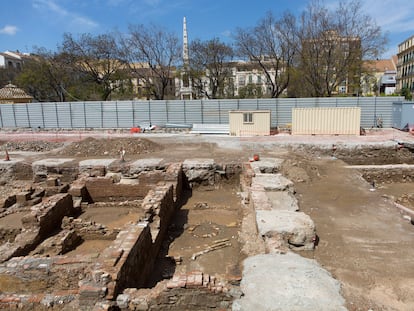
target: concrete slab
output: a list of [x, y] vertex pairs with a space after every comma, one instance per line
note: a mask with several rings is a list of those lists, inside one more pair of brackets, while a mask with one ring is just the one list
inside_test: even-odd
[[204, 158], [196, 158], [194, 159], [186, 159], [183, 163], [183, 168], [184, 170], [193, 169], [212, 169], [216, 166], [215, 165], [214, 159]]
[[281, 174], [256, 174], [256, 176], [252, 178], [252, 191], [259, 190], [263, 188], [267, 191], [287, 191], [294, 192], [294, 186], [293, 182], [286, 178]]
[[271, 205], [271, 209], [276, 210], [281, 210], [298, 211], [299, 209], [298, 201], [294, 195], [291, 192], [287, 191], [269, 191], [265, 193], [269, 200]]
[[73, 161], [75, 159], [71, 158], [47, 158], [45, 159], [39, 160], [32, 163], [32, 167], [54, 167], [63, 166]]
[[258, 174], [262, 173], [273, 174], [280, 172], [281, 166], [284, 160], [283, 159], [273, 158], [260, 158], [260, 160], [251, 162], [250, 164], [255, 173]]
[[272, 204], [269, 199], [267, 195], [265, 190], [263, 189], [262, 191], [258, 190], [252, 191], [251, 190], [250, 199], [253, 204], [253, 208], [256, 210], [271, 210], [272, 208]]
[[164, 168], [162, 164], [163, 160], [162, 158], [148, 158], [146, 159], [140, 159], [134, 162], [130, 165], [130, 174], [136, 174], [143, 171], [147, 171], [152, 170]]
[[278, 240], [282, 239], [288, 244], [284, 245], [292, 249], [303, 250], [311, 250], [314, 248], [315, 230], [315, 226], [313, 221], [307, 214], [300, 212], [296, 212], [284, 210], [256, 210], [256, 219], [258, 231], [261, 237], [265, 237], [265, 240], [274, 238]]
[[90, 169], [91, 168], [104, 166], [104, 167], [108, 168], [116, 159], [87, 159], [89, 160], [84, 160], [79, 162], [79, 170], [82, 171], [86, 169]]
[[331, 276], [329, 272], [324, 269], [314, 260], [305, 258], [291, 252], [285, 254], [265, 254], [247, 258], [244, 262], [243, 276], [241, 283], [241, 289], [244, 294], [240, 299], [234, 301], [232, 311], [268, 310], [287, 311], [297, 310], [304, 311], [346, 311], [344, 298], [340, 295], [340, 283]]
[[0, 160], [0, 167], [10, 167], [14, 165], [19, 162], [21, 162], [25, 159], [21, 159], [21, 158], [19, 159], [11, 159], [8, 161], [7, 161], [3, 159]]

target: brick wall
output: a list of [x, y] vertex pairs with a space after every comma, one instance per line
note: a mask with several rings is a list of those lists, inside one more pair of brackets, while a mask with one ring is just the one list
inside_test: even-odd
[[46, 199], [43, 202], [32, 207], [32, 211], [24, 216], [23, 216], [22, 221], [23, 229], [21, 233], [17, 235], [13, 243], [4, 244], [0, 246], [0, 262], [3, 262], [13, 257], [20, 256], [25, 256], [38, 245], [54, 231], [60, 228], [63, 217], [73, 215], [75, 211], [73, 205], [72, 196], [69, 194], [58, 194]]
[[172, 279], [160, 283], [154, 288], [149, 291], [145, 289], [137, 289], [129, 288], [116, 298], [118, 306], [121, 310], [203, 310], [231, 310], [233, 298], [241, 296], [241, 292], [233, 286], [213, 276], [197, 271], [193, 271], [185, 274], [175, 274]]
[[99, 177], [97, 178], [87, 178], [85, 184], [87, 190], [92, 201], [94, 202], [120, 201], [141, 199], [145, 197], [152, 184], [126, 184], [114, 183], [112, 178], [103, 178]]
[[105, 299], [112, 300], [121, 292], [126, 288], [131, 287], [139, 288], [143, 287], [153, 269], [154, 263], [162, 242], [165, 237], [171, 218], [175, 210], [175, 206], [173, 198], [173, 189], [172, 185], [159, 185], [149, 191], [148, 195], [144, 198], [143, 207], [146, 211], [147, 217], [146, 221], [130, 224], [123, 229], [109, 247], [105, 249], [98, 259], [90, 275], [86, 279], [81, 281], [80, 290], [80, 304], [84, 307], [92, 305]]

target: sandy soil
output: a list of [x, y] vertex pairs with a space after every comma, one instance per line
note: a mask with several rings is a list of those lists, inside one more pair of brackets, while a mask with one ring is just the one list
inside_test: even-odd
[[[356, 171], [345, 168], [343, 162], [327, 158], [309, 161], [304, 167], [311, 176], [311, 181], [296, 184], [297, 194], [300, 201], [300, 209], [310, 215], [316, 225], [319, 238], [319, 244], [314, 252], [313, 257], [342, 283], [344, 296], [349, 310], [414, 310], [414, 263], [412, 259], [414, 255], [413, 243], [414, 239], [414, 233], [413, 226], [405, 220], [390, 200], [383, 196], [385, 192], [397, 195], [402, 193], [401, 188], [384, 188], [372, 192], [371, 185], [363, 180]], [[407, 190], [409, 185], [404, 185]]]

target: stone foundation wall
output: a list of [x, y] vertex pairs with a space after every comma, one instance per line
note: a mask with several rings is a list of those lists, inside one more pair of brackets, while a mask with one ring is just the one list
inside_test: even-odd
[[6, 242], [13, 243], [16, 237], [21, 231], [21, 229], [10, 229], [0, 228], [0, 245], [6, 243]]
[[105, 226], [101, 224], [98, 224], [92, 221], [85, 221], [81, 219], [76, 219], [72, 217], [65, 217], [62, 222], [62, 229], [69, 231], [73, 230], [80, 237], [84, 240], [115, 240], [117, 235], [118, 235], [119, 231], [118, 229], [109, 229]]
[[173, 189], [172, 185], [159, 185], [154, 189], [149, 191], [142, 205], [146, 213], [146, 219], [141, 222], [128, 225], [119, 233], [117, 237], [112, 243], [100, 256], [91, 273], [86, 279], [81, 281], [80, 289], [80, 305], [84, 307], [90, 306], [105, 299], [113, 300], [116, 296], [126, 288], [130, 287], [139, 288], [143, 287], [153, 269], [155, 260], [175, 209], [173, 197]]
[[112, 178], [103, 178], [100, 177], [96, 178], [86, 178], [85, 185], [91, 200], [94, 202], [120, 201], [141, 199], [144, 198], [153, 184], [125, 184], [115, 183]]
[[68, 194], [58, 194], [48, 198], [43, 202], [32, 207], [32, 211], [24, 216], [23, 216], [22, 221], [23, 229], [21, 233], [17, 235], [13, 243], [6, 243], [0, 246], [0, 262], [3, 262], [13, 257], [20, 256], [25, 256], [51, 234], [56, 230], [60, 228], [62, 220], [64, 216], [70, 216], [74, 214], [75, 210], [73, 206], [72, 196]]
[[36, 183], [37, 182], [45, 181], [49, 175], [59, 175], [61, 179], [61, 182], [69, 183], [77, 179], [79, 173], [79, 169], [75, 162], [73, 162], [73, 159], [45, 159], [38, 161], [32, 163], [33, 179]]
[[73, 290], [78, 288], [78, 281], [86, 276], [86, 272], [92, 263], [86, 258], [81, 256], [71, 257], [62, 256], [42, 258], [41, 257], [16, 257], [11, 259], [6, 263], [0, 264], [0, 293], [5, 294], [29, 294], [49, 293], [60, 290]]
[[15, 161], [12, 161], [8, 162], [3, 162], [0, 166], [0, 181], [21, 180], [31, 180], [33, 177], [33, 171], [31, 165], [25, 162]]
[[165, 180], [167, 184], [171, 184], [173, 187], [173, 191], [174, 201], [179, 203], [182, 197], [182, 196], [184, 184], [184, 176], [183, 172], [182, 163], [171, 163], [167, 168], [164, 174], [164, 180]]
[[240, 296], [241, 292], [234, 287], [221, 280], [200, 271], [195, 271], [185, 274], [177, 274], [170, 280], [161, 282], [154, 288], [150, 290], [146, 289], [139, 289], [129, 288], [116, 298], [117, 305], [122, 311], [133, 310], [177, 310], [231, 310], [231, 305], [234, 298]]
[[145, 212], [145, 220], [149, 222], [150, 228], [155, 250], [155, 254], [157, 254], [160, 248], [162, 241], [164, 238], [169, 226], [171, 218], [175, 211], [175, 204], [173, 198], [173, 185], [163, 185], [149, 191], [148, 195], [144, 199], [142, 205], [143, 209]]
[[[63, 307], [67, 310], [108, 310], [109, 306], [116, 306], [121, 293], [127, 288], [136, 288], [132, 291], [151, 291], [151, 295], [145, 298], [155, 310], [164, 310], [203, 309], [206, 305], [210, 309], [228, 310], [234, 297], [229, 294], [230, 289], [213, 277], [200, 272], [176, 276], [172, 280], [161, 282], [162, 291], [155, 297], [156, 289], [147, 290], [143, 288], [153, 272], [154, 264], [167, 233], [168, 228], [182, 195], [187, 180], [181, 163], [174, 163], [160, 169], [140, 172], [134, 180], [123, 183], [115, 178], [83, 176], [73, 182], [67, 194], [57, 194], [51, 197], [43, 197], [43, 202], [30, 208], [30, 212], [22, 218], [23, 230], [16, 237], [14, 241], [0, 246], [0, 262], [8, 261], [0, 266], [0, 308], [18, 308], [38, 310]], [[76, 202], [112, 202], [116, 205], [124, 201], [143, 199], [141, 206], [145, 214], [138, 222], [128, 223], [121, 231], [109, 230], [92, 222], [81, 221], [73, 217], [79, 210], [74, 207], [74, 197]], [[97, 256], [77, 256], [58, 255], [66, 252], [81, 239], [94, 238], [98, 235], [113, 242]], [[211, 165], [208, 160], [205, 168], [201, 162], [201, 172], [195, 172], [196, 182], [211, 184], [222, 178], [228, 179], [235, 175], [240, 167]], [[26, 203], [34, 195], [22, 193], [18, 200]], [[50, 171], [48, 167], [45, 182], [51, 173], [65, 173], [61, 171]], [[139, 304], [131, 304], [135, 309], [140, 308]], [[97, 175], [104, 175], [100, 170]], [[67, 171], [69, 177], [72, 171]], [[36, 257], [26, 256], [36, 254]]]
[[60, 229], [62, 220], [64, 216], [70, 216], [75, 214], [75, 210], [73, 204], [72, 196], [68, 194], [58, 194], [51, 197], [47, 198], [41, 203], [37, 205], [33, 208], [31, 213], [26, 215], [22, 219], [22, 224], [24, 229], [30, 229], [34, 227], [39, 227], [39, 232], [40, 238], [44, 239], [49, 235], [56, 229]]
[[414, 168], [397, 168], [393, 169], [360, 169], [363, 178], [369, 182], [381, 183], [396, 182], [405, 182], [409, 183], [414, 182]]

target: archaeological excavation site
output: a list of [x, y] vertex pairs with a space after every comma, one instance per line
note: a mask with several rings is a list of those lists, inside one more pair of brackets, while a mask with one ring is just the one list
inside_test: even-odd
[[261, 310], [346, 310], [354, 311], [414, 310], [414, 161], [413, 136], [405, 133], [402, 140], [389, 140], [379, 131], [356, 142], [336, 137], [323, 141], [284, 141], [277, 137], [268, 137], [268, 141], [221, 136], [136, 134], [125, 133], [115, 137], [81, 134], [68, 136], [37, 133], [29, 135], [3, 133], [0, 138], [1, 157], [0, 162], [0, 309], [13, 310]]

